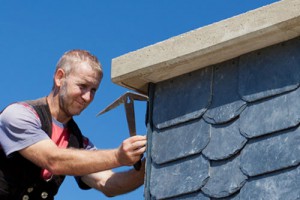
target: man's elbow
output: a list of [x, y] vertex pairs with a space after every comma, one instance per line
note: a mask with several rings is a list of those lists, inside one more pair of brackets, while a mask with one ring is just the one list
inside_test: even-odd
[[[71, 172], [72, 165], [70, 164], [66, 165], [66, 163], [61, 161], [63, 160], [62, 159], [60, 155], [56, 153], [51, 153], [53, 154], [48, 155], [45, 164], [45, 169], [46, 169], [54, 175], [73, 175]], [[73, 174], [75, 175], [77, 174]]]
[[103, 194], [107, 197], [111, 198], [116, 196], [118, 195], [115, 195], [109, 192], [102, 191]]
[[117, 191], [111, 188], [109, 188], [106, 184], [108, 183], [104, 183], [100, 181], [98, 182], [97, 183], [97, 189], [101, 192], [107, 197], [111, 198], [112, 197], [118, 196], [120, 194], [116, 193]]
[[48, 160], [45, 168], [54, 175], [66, 175], [65, 169], [64, 171], [63, 169], [59, 163], [60, 162], [58, 162], [54, 160]]

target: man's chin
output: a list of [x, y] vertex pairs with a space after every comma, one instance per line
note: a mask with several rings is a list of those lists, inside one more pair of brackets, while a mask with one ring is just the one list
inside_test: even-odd
[[70, 110], [70, 114], [71, 112], [73, 116], [76, 116], [81, 114], [82, 112], [82, 110], [83, 112], [86, 107], [82, 106], [79, 107], [72, 107], [74, 108]]
[[74, 112], [73, 116], [77, 116], [81, 114], [82, 110], [76, 112]]
[[77, 116], [80, 115], [83, 110], [74, 110], [70, 112], [69, 111], [69, 115], [73, 116]]

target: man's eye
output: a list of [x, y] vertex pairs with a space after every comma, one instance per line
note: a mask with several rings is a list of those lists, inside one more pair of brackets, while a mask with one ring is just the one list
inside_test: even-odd
[[86, 87], [86, 85], [82, 84], [78, 86], [82, 89], [85, 89]]
[[91, 92], [93, 95], [96, 93], [96, 89], [92, 89]]

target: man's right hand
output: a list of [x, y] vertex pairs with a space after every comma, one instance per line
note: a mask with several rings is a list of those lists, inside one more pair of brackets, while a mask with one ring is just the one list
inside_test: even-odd
[[133, 136], [126, 139], [125, 139], [119, 147], [117, 151], [117, 158], [121, 166], [130, 166], [136, 163], [137, 162], [141, 159], [141, 155], [146, 151], [146, 142], [147, 144], [146, 136], [136, 135], [138, 136]]

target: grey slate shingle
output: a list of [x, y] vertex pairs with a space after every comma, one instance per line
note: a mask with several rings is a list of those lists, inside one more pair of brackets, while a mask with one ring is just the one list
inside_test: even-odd
[[[158, 130], [158, 129], [154, 130], [152, 138], [153, 138], [152, 147], [152, 156], [153, 162], [157, 164], [161, 164], [192, 155], [201, 152], [206, 146], [209, 142], [210, 138], [210, 125], [206, 123], [202, 118], [188, 122], [183, 125], [183, 124], [178, 125], [169, 129]], [[162, 155], [161, 152], [165, 152]]]
[[267, 137], [255, 139], [248, 143], [242, 151], [241, 154], [241, 168], [247, 176], [255, 176], [286, 168], [300, 164], [300, 128], [294, 128], [288, 130], [277, 133]]
[[209, 105], [211, 101], [212, 70], [210, 67], [203, 70], [198, 71], [194, 73], [183, 75], [178, 78], [173, 79], [165, 81], [156, 86], [153, 107], [153, 122], [156, 127], [160, 129], [168, 127], [194, 119], [201, 117], [206, 110]]
[[211, 136], [209, 144], [205, 148], [202, 153], [208, 158], [211, 160], [222, 160], [230, 157], [235, 154], [242, 149], [247, 141], [245, 137], [240, 134], [239, 127], [238, 119], [228, 123], [227, 123], [223, 125], [213, 125], [211, 129]]
[[238, 116], [242, 112], [246, 105], [246, 102], [241, 99], [238, 93], [238, 59], [234, 59], [224, 63], [214, 66], [213, 89], [212, 102], [208, 109], [203, 116], [206, 121], [212, 124], [219, 124], [223, 123], [228, 122]]
[[239, 91], [243, 100], [251, 102], [293, 90], [299, 86], [300, 75], [299, 71], [300, 57], [300, 42], [299, 38], [282, 43], [272, 46], [272, 48], [266, 48], [244, 55], [240, 57], [239, 66]]
[[209, 172], [209, 162], [200, 154], [196, 155], [185, 158], [179, 162], [175, 162], [160, 166], [156, 165], [152, 165], [151, 171], [150, 184], [150, 192], [155, 198], [160, 199], [177, 196], [181, 194], [191, 193], [200, 189], [204, 185], [207, 180]]
[[251, 200], [255, 199], [264, 200], [296, 200], [300, 199], [300, 166], [295, 169], [294, 168], [275, 173], [269, 174], [249, 180], [241, 190], [239, 196], [240, 199], [245, 200]]
[[239, 157], [235, 157], [225, 161], [219, 161], [211, 162], [210, 173], [210, 177], [207, 182], [202, 189], [203, 192], [207, 195], [211, 197], [217, 198], [226, 197], [231, 195], [241, 189], [242, 187], [245, 183], [247, 178], [242, 172], [239, 167], [240, 165], [240, 161]]
[[257, 102], [250, 105], [241, 113], [240, 120], [240, 128], [241, 132], [245, 137], [250, 138], [256, 137], [269, 134], [278, 131], [293, 127], [298, 125], [300, 121], [300, 105], [299, 101], [300, 97], [300, 89], [268, 99]]
[[166, 200], [209, 200], [210, 198], [206, 196], [202, 193], [200, 192], [196, 192], [198, 193], [194, 193], [185, 195], [179, 197], [169, 198]]

